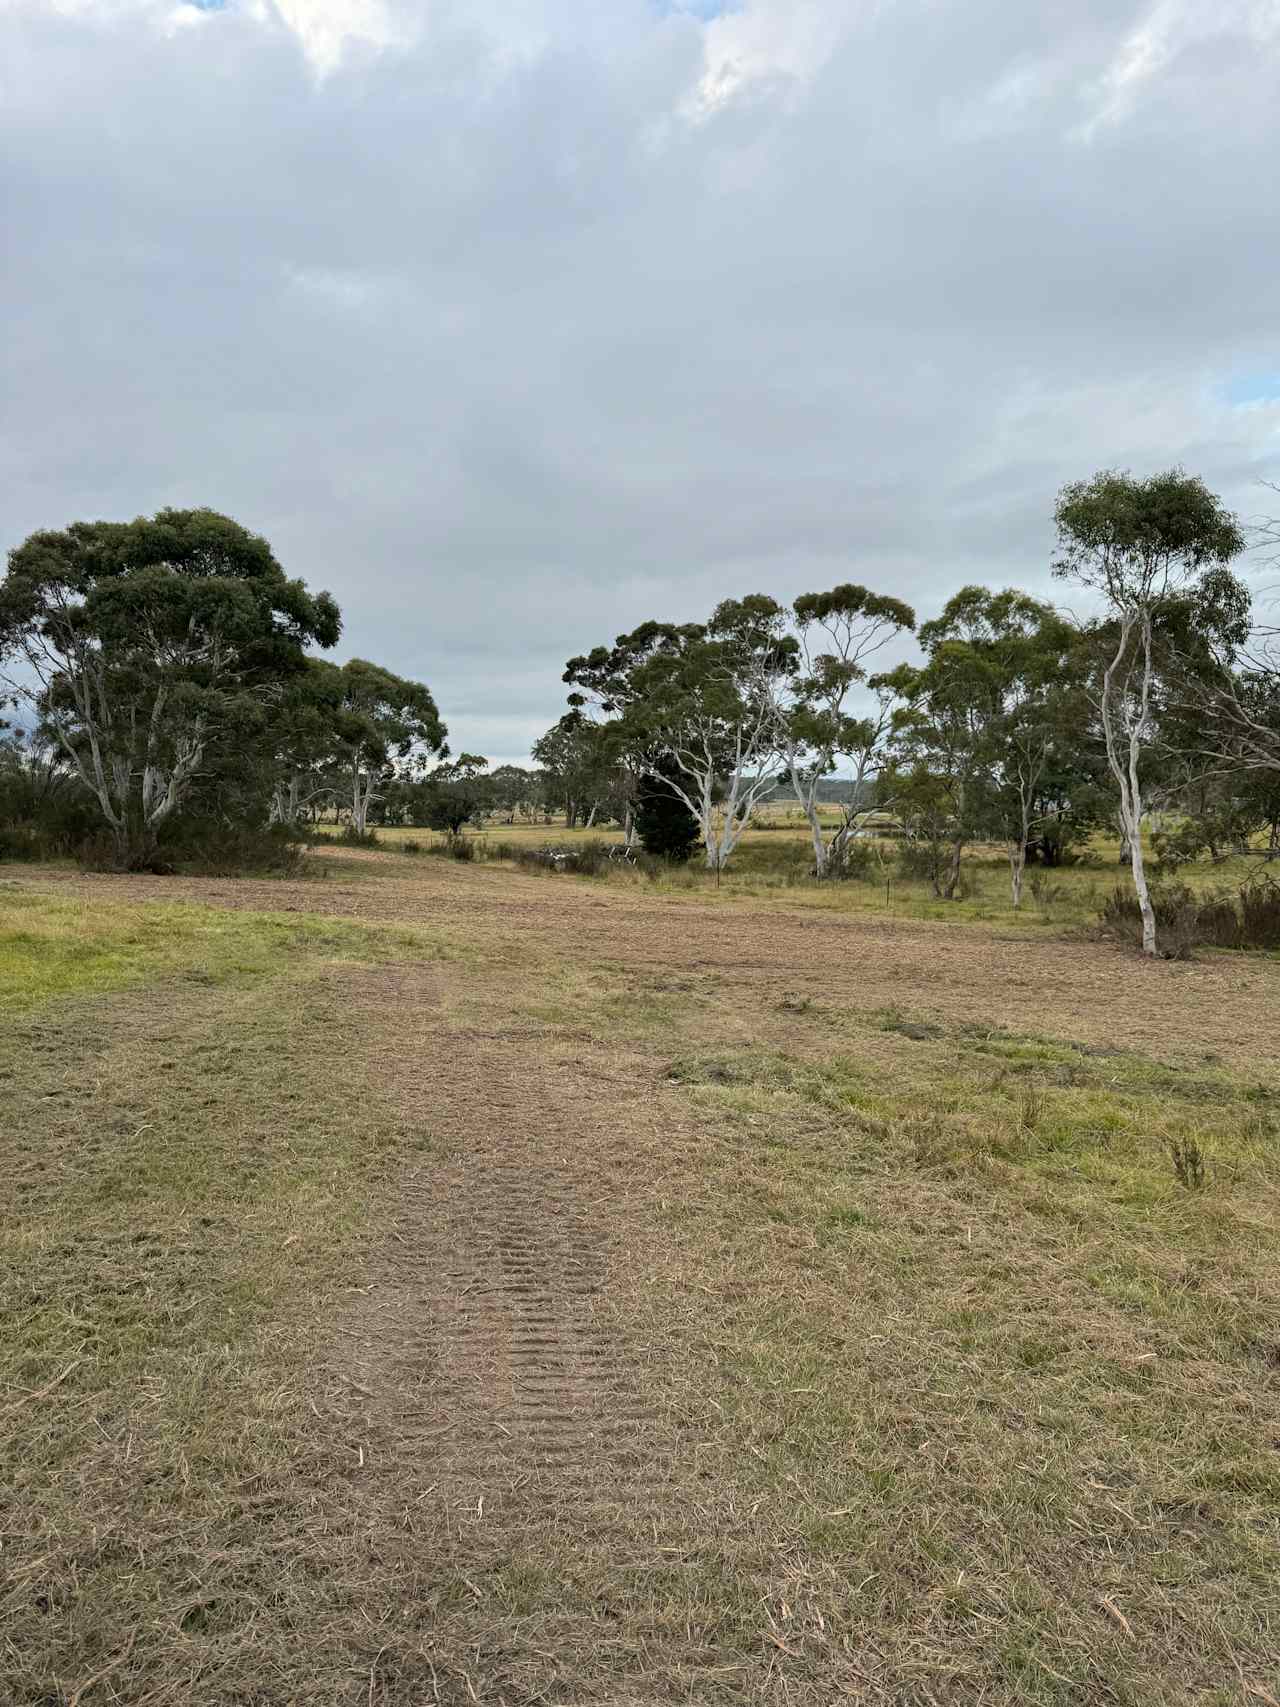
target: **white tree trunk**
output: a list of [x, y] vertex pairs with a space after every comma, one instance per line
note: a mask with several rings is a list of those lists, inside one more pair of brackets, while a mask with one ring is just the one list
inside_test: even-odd
[[1145, 872], [1140, 830], [1140, 826], [1135, 825], [1130, 837], [1131, 865], [1133, 881], [1142, 919], [1142, 943], [1143, 953], [1149, 956], [1155, 956], [1157, 952], [1156, 923]]
[[[1143, 743], [1147, 735], [1153, 674], [1151, 619], [1148, 609], [1128, 613], [1122, 621], [1118, 648], [1104, 675], [1101, 710], [1108, 761], [1118, 789], [1118, 811], [1123, 841], [1127, 842], [1133, 882], [1142, 921], [1142, 951], [1150, 957], [1157, 954], [1156, 924], [1145, 873], [1141, 834], [1144, 813], [1139, 766]], [[1143, 663], [1136, 716], [1125, 700], [1130, 665], [1123, 685], [1117, 687], [1116, 674], [1125, 664], [1136, 627]], [[1124, 751], [1116, 718], [1121, 712], [1125, 716]]]
[[1016, 909], [1021, 906], [1026, 855], [1026, 842], [1024, 838], [1016, 843], [1011, 843], [1009, 847], [1009, 857], [1011, 876], [1012, 905]]

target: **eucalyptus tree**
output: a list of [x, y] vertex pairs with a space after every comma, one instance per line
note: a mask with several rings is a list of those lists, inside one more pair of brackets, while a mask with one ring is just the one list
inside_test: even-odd
[[481, 818], [491, 799], [487, 759], [479, 755], [464, 753], [453, 759], [442, 759], [414, 787], [411, 809], [414, 820], [455, 837], [459, 835], [464, 825]]
[[[906, 603], [847, 582], [826, 592], [801, 595], [791, 609], [800, 652], [783, 734], [782, 757], [793, 788], [810, 827], [816, 876], [823, 877], [832, 856], [837, 865], [864, 812], [865, 787], [883, 756], [890, 731], [894, 695], [885, 678], [868, 679], [867, 660], [900, 635], [915, 629], [915, 613]], [[844, 818], [829, 847], [825, 841], [818, 805], [820, 786], [843, 759], [853, 770], [853, 788]]]
[[646, 774], [668, 787], [699, 821], [707, 869], [723, 871], [761, 802], [774, 792], [787, 741], [788, 692], [798, 664], [799, 649], [782, 606], [764, 594], [721, 602], [703, 627], [679, 632], [678, 643], [652, 646], [629, 673], [627, 703], [620, 721], [623, 740]]
[[341, 669], [324, 660], [308, 656], [305, 669], [289, 683], [272, 718], [273, 772], [268, 821], [293, 828], [320, 802], [332, 801], [340, 785], [339, 718], [343, 702], [344, 678]]
[[304, 666], [304, 647], [335, 645], [341, 628], [338, 608], [328, 593], [310, 594], [301, 580], [287, 578], [266, 540], [210, 509], [168, 510], [130, 522], [76, 522], [61, 530], [37, 531], [11, 553], [0, 591], [0, 656], [7, 661], [10, 691], [28, 702], [101, 814], [122, 866], [148, 859], [161, 828], [181, 808], [203, 766], [259, 737], [270, 710]]
[[1246, 543], [1235, 519], [1200, 480], [1175, 469], [1142, 480], [1110, 470], [1062, 488], [1055, 511], [1059, 550], [1054, 572], [1103, 600], [1104, 614], [1093, 630], [1103, 648], [1094, 697], [1143, 926], [1143, 952], [1157, 953], [1156, 926], [1143, 855], [1142, 830], [1148, 808], [1147, 785], [1152, 751], [1160, 736], [1161, 665], [1170, 661], [1165, 637], [1176, 634], [1184, 653], [1210, 642], [1228, 646], [1242, 642], [1248, 626], [1248, 594], [1228, 568]]
[[800, 654], [782, 605], [758, 593], [719, 604], [706, 623], [678, 625], [649, 621], [607, 646], [570, 660], [564, 678], [574, 689], [569, 701], [576, 710], [593, 709], [618, 759], [636, 780], [646, 777], [684, 803], [699, 824], [707, 869], [724, 870], [760, 803], [775, 790], [786, 745], [787, 696]]
[[1090, 769], [1082, 749], [1087, 738], [1087, 704], [1083, 696], [1083, 669], [1077, 635], [1071, 625], [1049, 606], [1015, 589], [993, 592], [981, 587], [967, 587], [950, 600], [939, 618], [921, 633], [934, 652], [947, 648], [950, 669], [968, 680], [973, 696], [972, 727], [987, 770], [983, 792], [991, 828], [1004, 843], [1009, 864], [1012, 906], [1021, 904], [1027, 854], [1034, 835], [1048, 821], [1070, 809], [1073, 794], [1087, 790]]
[[644, 778], [666, 787], [660, 747], [655, 749], [653, 731], [646, 725], [641, 700], [649, 674], [644, 668], [659, 658], [676, 659], [705, 636], [704, 624], [676, 625], [649, 620], [628, 634], [619, 635], [611, 646], [599, 646], [568, 661], [562, 680], [572, 689], [567, 699], [571, 709], [597, 728], [622, 776], [624, 840], [630, 847], [635, 831], [634, 806]]
[[371, 808], [394, 779], [396, 762], [422, 763], [429, 754], [447, 755], [446, 729], [427, 685], [401, 677], [380, 666], [362, 659], [352, 659], [341, 667], [321, 666], [334, 671], [329, 690], [334, 698], [334, 765], [343, 780], [350, 806], [350, 826], [357, 835], [366, 834]]
[[595, 820], [601, 804], [616, 790], [616, 759], [607, 727], [590, 720], [579, 707], [573, 707], [543, 734], [532, 747], [532, 756], [541, 768], [552, 795], [564, 812], [566, 829], [574, 829], [581, 817], [589, 828]]

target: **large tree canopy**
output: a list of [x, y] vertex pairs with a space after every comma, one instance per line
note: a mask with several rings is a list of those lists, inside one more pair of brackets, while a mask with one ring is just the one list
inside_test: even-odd
[[265, 708], [303, 666], [306, 645], [332, 646], [340, 634], [340, 614], [332, 598], [286, 576], [266, 540], [210, 509], [166, 510], [128, 523], [78, 522], [60, 531], [39, 531], [12, 552], [0, 592], [0, 654], [8, 663], [10, 689], [29, 701], [96, 801], [123, 863], [146, 856], [159, 827], [180, 805], [211, 749], [261, 726]]

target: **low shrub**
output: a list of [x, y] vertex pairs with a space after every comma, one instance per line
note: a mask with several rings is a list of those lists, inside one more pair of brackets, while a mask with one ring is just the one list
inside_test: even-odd
[[63, 838], [36, 825], [0, 825], [0, 861], [35, 861], [60, 857], [69, 850], [63, 845]]
[[1264, 871], [1256, 875], [1242, 886], [1239, 893], [1243, 946], [1264, 949], [1280, 949], [1280, 882]]
[[904, 840], [898, 846], [895, 853], [896, 876], [908, 879], [933, 879], [937, 867], [938, 856], [934, 847], [926, 841]]
[[834, 845], [830, 848], [824, 875], [834, 880], [872, 881], [881, 877], [883, 864], [877, 846], [869, 839], [848, 839], [841, 845]]
[[[1184, 958], [1195, 946], [1263, 950], [1280, 949], [1280, 882], [1263, 872], [1245, 882], [1235, 894], [1222, 890], [1200, 896], [1184, 882], [1153, 883], [1150, 893], [1161, 951], [1172, 958]], [[1135, 894], [1128, 885], [1117, 886], [1103, 904], [1100, 916], [1105, 927], [1128, 941], [1141, 943], [1141, 916]]]
[[172, 875], [181, 872], [218, 878], [257, 875], [296, 877], [301, 871], [306, 847], [299, 831], [282, 826], [245, 826], [198, 819], [182, 819], [166, 825], [162, 837], [123, 863], [113, 837], [105, 830], [83, 839], [75, 854], [82, 869], [98, 872], [127, 871], [155, 875]]

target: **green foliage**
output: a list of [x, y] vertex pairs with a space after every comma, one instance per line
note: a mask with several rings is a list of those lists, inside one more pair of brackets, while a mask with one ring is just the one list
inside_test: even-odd
[[637, 786], [634, 821], [636, 833], [646, 853], [679, 864], [687, 863], [699, 845], [699, 826], [696, 818], [685, 802], [668, 785], [667, 779], [676, 771], [670, 756], [661, 756], [653, 763], [653, 769], [642, 776]]
[[620, 793], [621, 781], [618, 771], [618, 748], [612, 727], [593, 723], [576, 705], [537, 740], [531, 754], [542, 769], [546, 797], [563, 807], [567, 829], [575, 826], [579, 817], [588, 818], [590, 810]]
[[1238, 581], [1220, 573], [1245, 547], [1238, 523], [1200, 479], [1175, 468], [1141, 480], [1126, 472], [1109, 470], [1062, 488], [1055, 510], [1059, 549], [1054, 572], [1104, 594], [1113, 606], [1123, 609], [1143, 602], [1161, 604], [1190, 584], [1197, 624], [1243, 639], [1249, 599]]
[[873, 881], [883, 874], [884, 864], [876, 844], [871, 839], [850, 837], [833, 846], [823, 874], [830, 878], [842, 880]]
[[481, 756], [464, 753], [455, 760], [442, 761], [419, 784], [412, 786], [408, 803], [410, 816], [414, 823], [445, 832], [456, 839], [466, 823], [479, 821], [490, 799], [488, 779], [485, 775], [489, 762]]
[[301, 581], [287, 578], [266, 541], [211, 509], [169, 510], [128, 523], [74, 523], [62, 531], [38, 531], [12, 552], [0, 593], [0, 653], [26, 666], [29, 696], [49, 733], [99, 810], [122, 864], [150, 859], [159, 827], [182, 806], [197, 776], [215, 755], [235, 752], [261, 732], [284, 683], [303, 670], [306, 644], [334, 645], [341, 627], [337, 606], [328, 594], [310, 595]]

